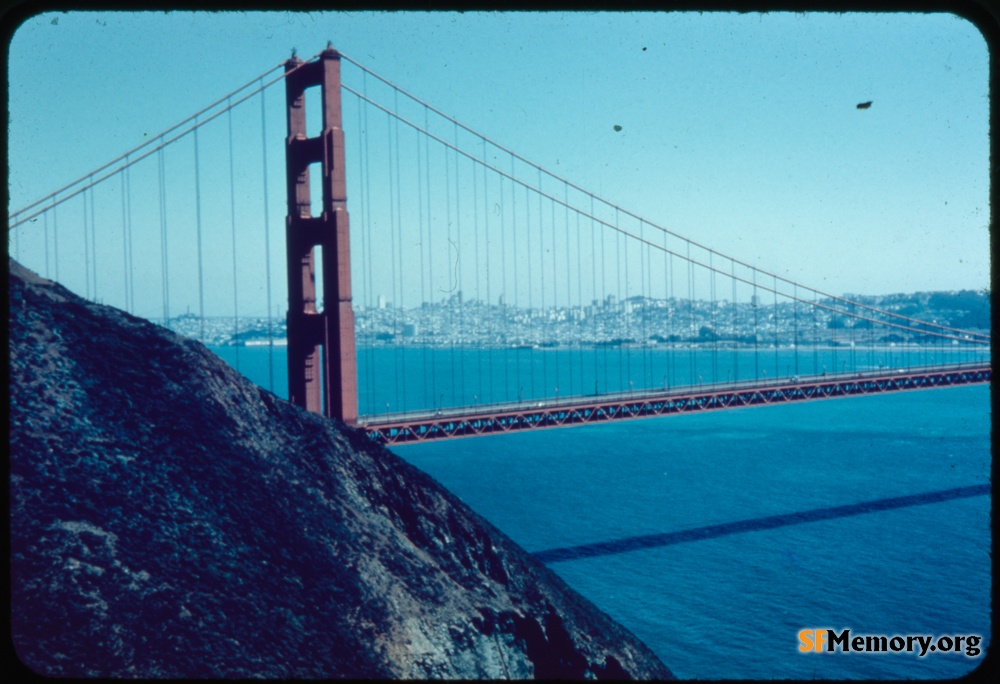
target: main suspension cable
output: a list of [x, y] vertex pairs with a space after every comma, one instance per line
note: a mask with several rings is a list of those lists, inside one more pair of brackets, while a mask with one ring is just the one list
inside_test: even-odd
[[[643, 218], [587, 190], [525, 158], [430, 105], [414, 95], [341, 53], [342, 57], [362, 70], [371, 75], [410, 99], [483, 140], [521, 162], [582, 193], [593, 198], [631, 218], [643, 220], [653, 228], [665, 232], [698, 248], [715, 254], [725, 260], [730, 260], [746, 268], [759, 271], [762, 275], [775, 278], [789, 285], [801, 286], [805, 289], [818, 292], [821, 296], [848, 305], [853, 304], [858, 307], [884, 315], [912, 322], [923, 322], [904, 315], [882, 310], [875, 307], [842, 297], [819, 291], [720, 252]], [[968, 333], [958, 328], [949, 328], [953, 332]], [[378, 103], [368, 100], [372, 105], [381, 108]], [[484, 160], [476, 160], [489, 167]], [[423, 131], [428, 135], [435, 137], [428, 131]], [[346, 89], [350, 90], [348, 86], [342, 86]]]

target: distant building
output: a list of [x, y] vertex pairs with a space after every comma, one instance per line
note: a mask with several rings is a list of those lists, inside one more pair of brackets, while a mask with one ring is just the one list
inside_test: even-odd
[[384, 294], [379, 294], [377, 298], [377, 305], [378, 309], [383, 310], [386, 308], [386, 299]]

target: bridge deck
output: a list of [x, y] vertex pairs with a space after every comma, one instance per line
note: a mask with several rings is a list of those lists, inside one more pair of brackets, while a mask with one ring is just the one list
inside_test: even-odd
[[649, 390], [585, 397], [563, 397], [551, 400], [452, 408], [434, 411], [362, 417], [358, 423], [372, 438], [389, 444], [454, 438], [693, 412], [749, 406], [991, 382], [991, 364], [963, 363], [939, 366], [859, 372], [788, 378], [780, 381], [744, 381], [738, 383], [690, 386], [667, 391]]

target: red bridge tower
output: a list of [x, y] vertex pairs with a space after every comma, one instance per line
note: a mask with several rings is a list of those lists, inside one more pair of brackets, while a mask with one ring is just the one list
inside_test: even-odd
[[[294, 56], [285, 63], [288, 132], [286, 142], [288, 210], [286, 230], [289, 307], [287, 317], [289, 396], [292, 402], [308, 410], [352, 424], [357, 422], [358, 404], [354, 317], [352, 307], [348, 213], [347, 209], [341, 103], [340, 54], [329, 45], [317, 61], [305, 64]], [[319, 85], [322, 100], [323, 128], [319, 137], [306, 137], [305, 89]], [[311, 214], [312, 189], [309, 165], [321, 164], [322, 211], [320, 217]], [[321, 249], [320, 274], [324, 302], [317, 303], [316, 247]]]

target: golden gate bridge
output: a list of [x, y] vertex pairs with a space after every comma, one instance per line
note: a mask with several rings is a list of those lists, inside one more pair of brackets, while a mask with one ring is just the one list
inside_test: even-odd
[[[232, 340], [247, 332], [240, 311], [264, 309], [272, 388], [277, 337], [271, 311], [286, 299], [288, 397], [299, 406], [363, 427], [371, 437], [390, 443], [454, 437], [991, 381], [989, 324], [970, 331], [821, 291], [710, 248], [582, 188], [477, 132], [330, 47], [309, 59], [289, 58], [144, 143], [8, 216], [12, 256], [84, 295], [169, 326], [180, 302], [197, 308], [198, 337], [205, 339], [206, 303], [231, 299]], [[283, 83], [285, 118], [285, 236], [272, 235], [269, 144], [268, 93]], [[259, 116], [259, 139], [241, 133]], [[345, 63], [354, 80], [341, 79]]]

